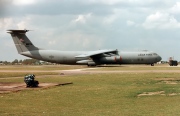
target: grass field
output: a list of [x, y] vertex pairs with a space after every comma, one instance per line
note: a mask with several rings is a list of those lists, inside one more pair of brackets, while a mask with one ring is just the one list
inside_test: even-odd
[[33, 72], [29, 73], [25, 72], [0, 72], [0, 78], [5, 78], [6, 79], [8, 77], [23, 77], [28, 74], [33, 74], [37, 76], [44, 75], [56, 75], [60, 73], [54, 72]]
[[[40, 115], [67, 116], [102, 116], [145, 116], [175, 116], [180, 115], [180, 102], [180, 77], [179, 73], [161, 73], [124, 73], [102, 74], [93, 74], [75, 75], [63, 76], [59, 75], [46, 78], [38, 78], [39, 83], [48, 82], [62, 83], [65, 82], [73, 82], [73, 84], [69, 85], [52, 87], [47, 89], [35, 89], [25, 90], [17, 92], [5, 94], [0, 94], [0, 115], [5, 115], [30, 116], [35, 115], [42, 116]], [[0, 79], [1, 82], [22, 82], [22, 78], [18, 78], [6, 79], [5, 77]], [[148, 92], [153, 93], [163, 92], [160, 94], [155, 94], [149, 95]], [[123, 67], [115, 67], [119, 70], [124, 70]], [[141, 67], [136, 66], [136, 70], [141, 70]], [[146, 94], [143, 96], [138, 96], [143, 93]], [[149, 67], [144, 67], [144, 70], [146, 70]], [[106, 70], [106, 68], [102, 68]]]
[[1, 67], [0, 65], [0, 70], [46, 70], [44, 71], [49, 70], [47, 71], [52, 70], [63, 70], [76, 69], [85, 68], [88, 66], [82, 65], [81, 66], [75, 65], [38, 65], [40, 66], [34, 65], [35, 66], [31, 65], [27, 66], [29, 65], [2, 65]]

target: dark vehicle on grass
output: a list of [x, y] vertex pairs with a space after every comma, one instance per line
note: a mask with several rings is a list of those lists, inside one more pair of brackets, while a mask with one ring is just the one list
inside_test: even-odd
[[38, 87], [39, 82], [35, 80], [35, 75], [33, 74], [28, 74], [30, 75], [25, 75], [24, 80], [25, 84], [26, 82], [26, 87]]
[[169, 65], [172, 66], [177, 66], [178, 64], [179, 63], [175, 60], [169, 60]]

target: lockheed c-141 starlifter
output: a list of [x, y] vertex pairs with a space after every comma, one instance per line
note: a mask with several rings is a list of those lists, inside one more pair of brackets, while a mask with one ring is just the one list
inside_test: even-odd
[[30, 31], [28, 30], [7, 30], [11, 35], [15, 44], [16, 47], [19, 54], [32, 58], [44, 61], [55, 63], [72, 65], [77, 64], [81, 64], [90, 66], [94, 66], [104, 64], [149, 64], [154, 67], [154, 63], [156, 63], [160, 61], [161, 59], [161, 57], [156, 53], [148, 51], [127, 52], [123, 52], [116, 50], [118, 49], [112, 50], [106, 50], [86, 51], [66, 51], [50, 50], [42, 49], [35, 46], [34, 45], [28, 38], [26, 35], [26, 32]]

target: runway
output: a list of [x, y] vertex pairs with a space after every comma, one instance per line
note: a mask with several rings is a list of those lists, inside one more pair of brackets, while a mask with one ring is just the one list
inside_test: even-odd
[[[118, 70], [107, 70], [112, 68], [105, 69], [108, 67], [101, 67], [87, 68], [89, 67], [85, 68], [76, 69], [62, 70], [25, 70], [27, 69], [23, 70], [0, 70], [0, 72], [25, 72], [29, 73], [42, 72], [54, 72], [62, 74], [62, 73], [67, 74], [90, 74], [107, 73], [164, 73], [162, 72], [167, 73], [180, 73], [180, 69], [179, 67], [175, 67], [163, 66], [154, 67], [155, 69], [154, 70], [152, 66], [151, 68], [150, 66], [151, 70], [145, 69], [147, 70], [143, 70], [148, 67], [146, 66], [140, 66], [140, 68], [145, 68], [143, 69], [136, 70], [132, 69], [131, 70], [132, 66], [127, 67], [125, 68], [129, 68], [128, 70], [124, 70], [123, 67], [118, 67]], [[167, 69], [162, 69], [161, 71], [161, 68], [167, 68], [165, 67], [170, 68], [171, 68], [171, 70]], [[137, 66], [133, 66], [134, 69]], [[156, 68], [159, 68], [158, 71]], [[122, 68], [123, 70], [120, 69]], [[137, 67], [138, 69], [138, 66]]]

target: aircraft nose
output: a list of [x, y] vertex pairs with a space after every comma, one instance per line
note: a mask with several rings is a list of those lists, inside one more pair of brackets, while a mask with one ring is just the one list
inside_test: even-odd
[[158, 58], [158, 62], [162, 60], [162, 59], [159, 55]]

